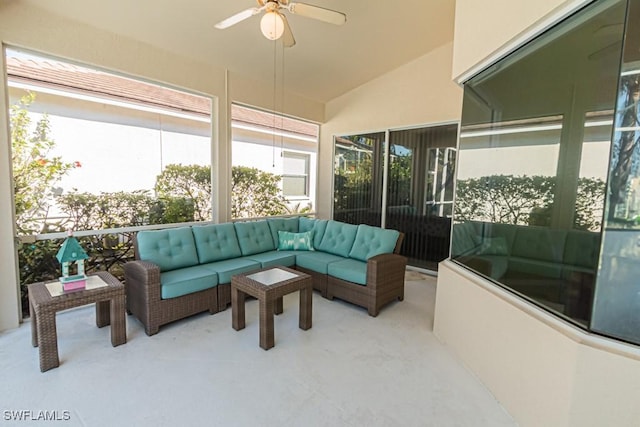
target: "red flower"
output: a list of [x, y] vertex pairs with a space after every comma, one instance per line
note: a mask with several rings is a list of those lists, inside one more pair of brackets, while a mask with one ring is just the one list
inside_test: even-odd
[[45, 166], [47, 162], [47, 160], [45, 159], [41, 159], [37, 160], [37, 163], [41, 166]]

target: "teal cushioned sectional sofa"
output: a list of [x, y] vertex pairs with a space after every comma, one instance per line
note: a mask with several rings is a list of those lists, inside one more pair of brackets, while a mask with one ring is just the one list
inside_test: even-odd
[[[397, 231], [362, 225], [355, 225], [329, 220], [322, 220], [303, 217], [293, 217], [244, 222], [198, 225], [158, 230], [140, 231], [135, 238], [136, 260], [124, 265], [127, 294], [127, 309], [142, 322], [148, 335], [157, 333], [161, 325], [207, 310], [212, 314], [225, 309], [230, 303], [230, 282], [233, 275], [274, 266], [293, 267], [312, 276], [314, 289], [330, 300], [336, 297], [367, 308], [370, 316], [376, 316], [383, 305], [404, 298], [404, 274], [406, 258], [398, 254], [404, 236]], [[297, 237], [295, 250], [288, 249], [286, 240], [292, 236]]]
[[543, 227], [469, 221], [453, 225], [453, 239], [456, 243], [452, 250], [452, 258], [497, 282], [505, 285], [509, 288], [552, 307], [572, 317], [587, 319], [590, 313], [586, 314], [592, 298], [598, 264], [600, 241], [600, 233], [581, 230], [568, 230]]

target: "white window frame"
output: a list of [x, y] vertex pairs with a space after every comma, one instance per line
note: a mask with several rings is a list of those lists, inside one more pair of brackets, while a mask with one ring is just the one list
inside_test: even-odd
[[[283, 158], [290, 158], [303, 159], [305, 163], [305, 173], [303, 174], [288, 173], [285, 169], [286, 162], [283, 161], [282, 188], [283, 195], [287, 200], [308, 199], [310, 196], [310, 172], [311, 154], [293, 151], [282, 151]], [[304, 194], [288, 195], [285, 190], [285, 178], [299, 178], [303, 177], [305, 181], [305, 185]]]

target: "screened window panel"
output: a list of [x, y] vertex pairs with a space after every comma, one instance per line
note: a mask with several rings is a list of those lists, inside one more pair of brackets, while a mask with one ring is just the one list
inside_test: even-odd
[[[449, 252], [457, 128], [456, 124], [390, 131], [388, 144], [384, 139], [385, 133], [346, 136], [336, 138], [334, 174], [335, 178], [334, 197], [334, 219], [355, 224], [381, 225], [384, 218], [385, 227], [404, 233], [404, 241], [401, 250], [411, 265], [436, 270], [438, 263], [447, 257]], [[384, 163], [384, 151], [388, 150], [387, 186], [383, 189]]]
[[252, 218], [313, 211], [316, 205], [317, 155], [319, 125], [245, 106], [232, 104], [232, 167], [231, 214], [233, 218]]
[[451, 206], [453, 202], [453, 189], [455, 165], [455, 155], [457, 139], [457, 124], [390, 131], [390, 166], [387, 190], [386, 227], [402, 231], [405, 235], [402, 252], [407, 257], [411, 265], [437, 270], [437, 264], [448, 257], [451, 223]]

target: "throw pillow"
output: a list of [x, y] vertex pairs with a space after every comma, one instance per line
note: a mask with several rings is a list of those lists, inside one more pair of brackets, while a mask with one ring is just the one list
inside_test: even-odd
[[314, 251], [313, 244], [313, 230], [300, 233], [296, 233], [285, 231], [278, 231], [278, 250], [293, 250]]

